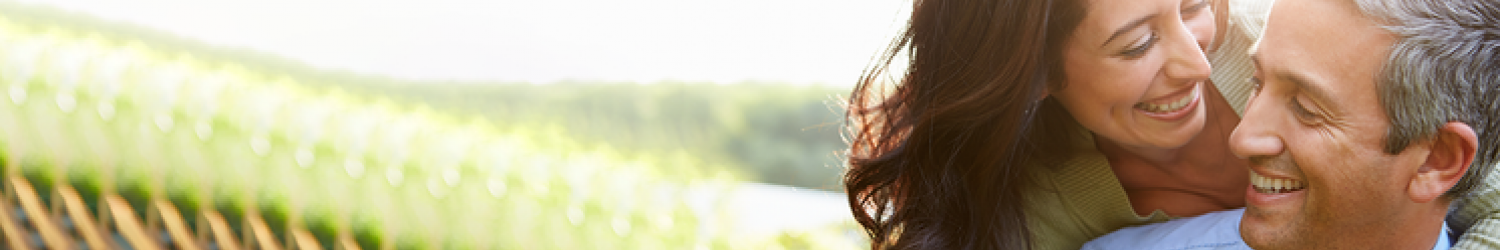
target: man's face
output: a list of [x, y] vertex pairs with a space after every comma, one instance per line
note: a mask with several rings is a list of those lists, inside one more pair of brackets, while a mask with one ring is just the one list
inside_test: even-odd
[[1378, 101], [1376, 79], [1396, 37], [1359, 12], [1353, 1], [1323, 0], [1276, 1], [1261, 42], [1255, 52], [1257, 90], [1251, 98], [1242, 122], [1231, 137], [1231, 148], [1238, 156], [1251, 158], [1252, 186], [1247, 192], [1247, 208], [1241, 226], [1241, 233], [1246, 243], [1257, 249], [1331, 249], [1342, 247], [1357, 249], [1377, 249], [1391, 246], [1360, 246], [1371, 237], [1380, 237], [1403, 224], [1398, 218], [1408, 218], [1414, 209], [1404, 190], [1425, 157], [1425, 151], [1418, 147], [1410, 147], [1396, 156], [1383, 152], [1384, 139], [1390, 123]]

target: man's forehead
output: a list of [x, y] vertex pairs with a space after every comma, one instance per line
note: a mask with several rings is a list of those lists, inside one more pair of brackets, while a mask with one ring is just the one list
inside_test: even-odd
[[1262, 70], [1275, 72], [1282, 71], [1296, 71], [1303, 73], [1316, 82], [1327, 82], [1333, 80], [1373, 79], [1374, 74], [1378, 71], [1394, 41], [1394, 35], [1360, 12], [1357, 5], [1351, 0], [1282, 0], [1276, 2], [1271, 12], [1264, 35], [1252, 52]]

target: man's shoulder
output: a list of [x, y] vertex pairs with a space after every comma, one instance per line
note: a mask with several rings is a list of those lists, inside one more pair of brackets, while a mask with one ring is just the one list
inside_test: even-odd
[[1105, 249], [1140, 249], [1163, 250], [1197, 250], [1220, 249], [1249, 249], [1242, 241], [1238, 232], [1239, 222], [1244, 210], [1244, 208], [1215, 212], [1194, 217], [1175, 219], [1170, 221], [1121, 229], [1091, 241], [1082, 248], [1088, 250]]

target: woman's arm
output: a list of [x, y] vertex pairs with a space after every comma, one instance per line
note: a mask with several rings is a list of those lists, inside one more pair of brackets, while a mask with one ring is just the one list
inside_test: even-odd
[[1447, 220], [1449, 224], [1459, 237], [1453, 249], [1491, 249], [1500, 250], [1500, 176], [1491, 174], [1476, 188], [1472, 192], [1468, 197], [1462, 197], [1455, 201], [1453, 209], [1449, 214]]

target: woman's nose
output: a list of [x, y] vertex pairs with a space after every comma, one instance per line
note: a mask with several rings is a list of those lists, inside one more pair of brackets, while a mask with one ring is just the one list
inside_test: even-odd
[[1211, 72], [1211, 66], [1205, 54], [1205, 40], [1200, 38], [1188, 29], [1187, 25], [1178, 25], [1171, 35], [1167, 44], [1168, 58], [1164, 66], [1164, 70], [1168, 77], [1189, 82], [1208, 79]]

